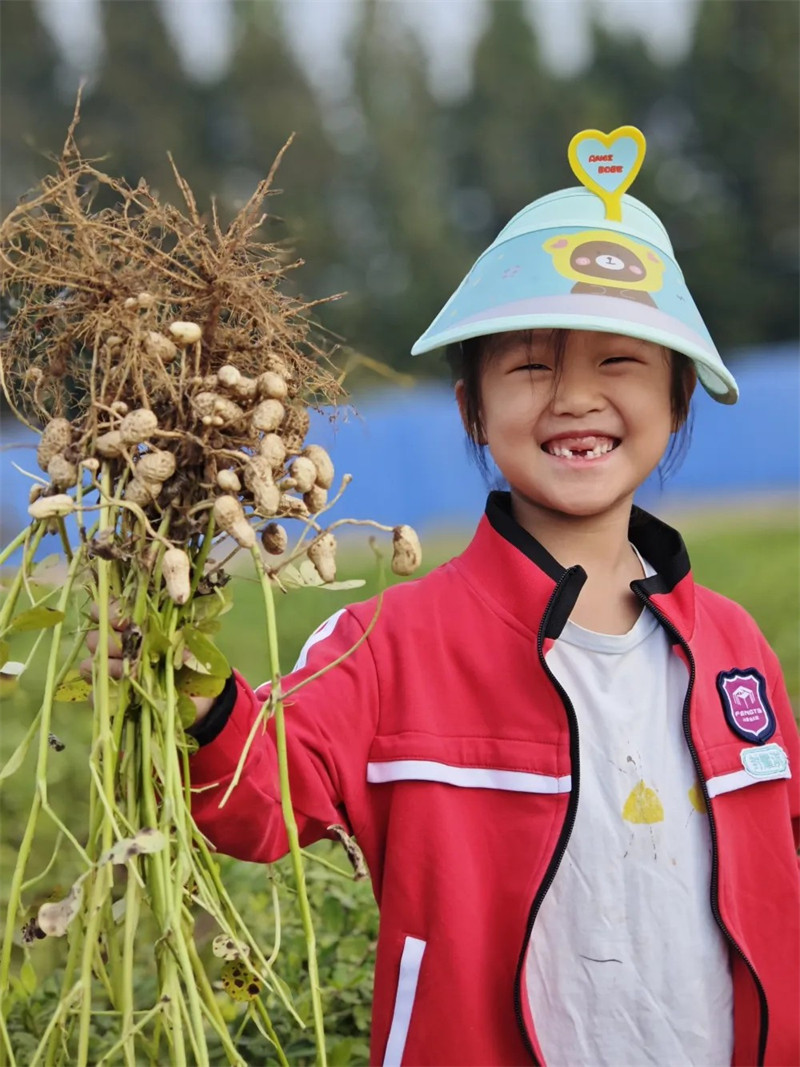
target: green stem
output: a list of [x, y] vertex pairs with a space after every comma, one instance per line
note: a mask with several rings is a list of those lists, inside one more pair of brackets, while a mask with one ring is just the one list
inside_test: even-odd
[[131, 1025], [128, 1029], [124, 1029], [121, 1037], [101, 1058], [97, 1063], [96, 1067], [101, 1067], [121, 1048], [126, 1047], [128, 1042], [132, 1042], [136, 1034], [141, 1032], [155, 1015], [164, 1011], [165, 1003], [162, 997], [153, 1007], [147, 1011], [139, 1021], [135, 1025]]
[[277, 624], [272, 587], [262, 565], [258, 549], [255, 545], [251, 552], [260, 581], [266, 612], [268, 647], [273, 693], [278, 694], [274, 708], [281, 802], [298, 896], [298, 902], [308, 955], [309, 979], [318, 1067], [326, 1067], [327, 1061], [324, 1031], [324, 1024], [314, 930], [306, 887], [299, 835], [291, 801], [285, 722], [283, 704], [279, 694], [280, 674], [277, 635]]
[[[21, 887], [29, 859], [39, 813], [42, 802], [46, 800], [47, 761], [51, 751], [48, 740], [58, 666], [58, 653], [64, 622], [58, 622], [53, 629], [40, 716], [39, 744], [36, 771], [37, 789], [33, 798], [23, 838], [18, 850], [7, 906], [5, 930], [0, 957], [0, 1000], [7, 992], [14, 929], [20, 904]], [[59, 602], [59, 610], [65, 612], [68, 605], [81, 556], [78, 552], [71, 563]], [[22, 566], [27, 566], [38, 543], [35, 536]]]
[[2, 1036], [2, 1046], [0, 1046], [0, 1063], [9, 1067], [16, 1067], [16, 1060], [10, 1038], [7, 1029], [4, 1013], [0, 1011], [0, 1036]]
[[353, 875], [352, 870], [346, 870], [307, 849], [301, 849], [301, 853], [305, 858], [326, 868], [349, 881], [353, 881]]
[[193, 940], [188, 940], [187, 947], [196, 983], [201, 996], [203, 1011], [210, 1024], [219, 1037], [231, 1063], [244, 1066], [243, 1062], [237, 1051], [221, 1013], [212, 988], [202, 963], [199, 957]]
[[[108, 820], [102, 818], [103, 811], [115, 807], [115, 767], [118, 753], [114, 752], [110, 702], [110, 686], [108, 645], [112, 634], [109, 609], [111, 597], [111, 562], [98, 557], [97, 567], [98, 648], [93, 664], [93, 687], [95, 695], [92, 748], [89, 761], [95, 766], [100, 763], [100, 783], [92, 788], [100, 803], [93, 808], [99, 821], [98, 833], [91, 834], [90, 844], [95, 850], [95, 859], [112, 846], [114, 828]], [[104, 901], [110, 892], [113, 880], [111, 866], [107, 865], [91, 873], [90, 882], [90, 897], [81, 964], [81, 977], [84, 987], [84, 994], [80, 1004], [77, 1062], [78, 1067], [87, 1065], [92, 1005], [92, 966]], [[111, 493], [111, 476], [108, 463], [103, 463], [101, 476], [105, 502], [100, 505], [99, 530], [101, 535], [115, 529], [115, 513], [105, 500]]]
[[53, 1013], [43, 1034], [33, 1058], [30, 1062], [29, 1067], [34, 1067], [38, 1064], [45, 1047], [50, 1040], [52, 1036], [56, 1036], [56, 1027], [62, 1017], [69, 1011], [72, 1001], [80, 991], [80, 983], [76, 983], [66, 996], [62, 997]]
[[[136, 1067], [135, 1029], [133, 1020], [135, 1000], [133, 983], [135, 960], [135, 939], [140, 917], [141, 891], [138, 881], [133, 875], [130, 864], [125, 893], [125, 909], [122, 938], [121, 999], [122, 1017], [121, 1022], [122, 1036], [121, 1041], [126, 1067]], [[138, 794], [137, 731], [131, 720], [125, 723], [125, 738], [126, 762], [124, 766], [125, 790], [127, 803], [126, 816], [128, 824], [137, 827], [142, 826]]]
[[275, 1048], [281, 1067], [290, 1067], [289, 1063], [281, 1046], [276, 1034], [270, 1018], [264, 1005], [260, 999], [255, 999], [254, 1003], [256, 1010], [260, 1016], [266, 1031]]
[[7, 560], [18, 548], [24, 544], [30, 533], [30, 527], [25, 527], [0, 553], [0, 568], [4, 565]]
[[192, 576], [189, 603], [194, 596], [203, 574], [206, 561], [212, 546], [212, 540], [214, 535], [215, 521], [212, 512], [208, 517], [206, 530], [205, 530], [202, 543], [194, 562], [194, 572]]
[[[4, 633], [16, 606], [20, 591], [25, 581], [28, 570], [32, 564], [37, 549], [45, 531], [45, 523], [39, 523], [25, 549], [22, 561], [16, 572], [0, 609], [0, 634]], [[30, 536], [30, 527], [25, 532], [24, 542]]]

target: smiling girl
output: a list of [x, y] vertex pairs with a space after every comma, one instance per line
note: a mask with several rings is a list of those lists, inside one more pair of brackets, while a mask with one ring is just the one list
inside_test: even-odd
[[[303, 845], [344, 826], [357, 837], [368, 863], [381, 916], [376, 968], [371, 1060], [385, 1065], [695, 1065], [800, 1063], [798, 1031], [800, 883], [796, 855], [798, 738], [777, 659], [743, 608], [695, 584], [680, 534], [632, 505], [635, 492], [667, 453], [684, 425], [696, 379], [719, 401], [735, 402], [737, 390], [696, 311], [661, 223], [645, 206], [623, 193], [619, 172], [591, 172], [593, 155], [612, 156], [626, 180], [638, 169], [644, 144], [639, 132], [627, 127], [608, 136], [589, 130], [574, 141], [569, 156], [584, 185], [536, 201], [518, 214], [477, 262], [413, 351], [450, 347], [462, 420], [477, 455], [488, 449], [509, 490], [491, 493], [472, 542], [462, 554], [420, 580], [388, 589], [374, 626], [375, 602], [353, 605], [330, 618], [309, 639], [284, 688], [304, 683], [286, 706], [291, 785]], [[220, 851], [269, 863], [286, 852], [273, 729], [258, 733], [226, 807], [218, 807], [270, 688], [253, 689], [236, 673], [215, 703], [197, 698], [199, 751], [190, 759], [195, 818]]]

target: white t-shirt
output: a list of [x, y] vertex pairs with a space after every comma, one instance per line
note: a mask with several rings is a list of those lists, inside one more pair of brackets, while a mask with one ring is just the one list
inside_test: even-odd
[[691, 757], [683, 736], [682, 709], [688, 681], [687, 669], [670, 650], [667, 635], [646, 609], [626, 635], [608, 635], [591, 632], [569, 621], [547, 656], [548, 665], [572, 700], [579, 726], [580, 795], [574, 828], [561, 864], [533, 926], [526, 962], [529, 1003], [547, 1067], [720, 1067], [731, 1063], [733, 1045], [732, 990], [727, 946], [712, 916], [709, 900], [711, 861], [710, 833]]

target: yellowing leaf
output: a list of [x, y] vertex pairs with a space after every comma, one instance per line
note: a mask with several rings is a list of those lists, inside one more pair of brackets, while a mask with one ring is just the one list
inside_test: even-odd
[[91, 684], [83, 679], [78, 670], [70, 670], [54, 693], [54, 699], [59, 702], [86, 702], [91, 694]]
[[230, 673], [229, 668], [224, 676], [202, 673], [193, 670], [187, 666], [175, 673], [175, 680], [178, 690], [188, 696], [216, 697], [222, 692], [227, 678]]
[[152, 853], [163, 850], [167, 842], [166, 838], [162, 832], [154, 828], [143, 828], [130, 838], [120, 840], [110, 849], [102, 855], [97, 865], [101, 866], [107, 863], [118, 865], [123, 865], [131, 859], [139, 855]]
[[212, 951], [215, 956], [227, 960], [233, 960], [249, 957], [250, 951], [249, 946], [242, 942], [240, 942], [226, 934], [220, 934], [212, 941]]
[[38, 912], [37, 921], [42, 932], [49, 936], [63, 936], [66, 932], [69, 925], [80, 910], [82, 878], [73, 885], [65, 898], [58, 902], [42, 904]]
[[223, 967], [221, 973], [221, 979], [223, 986], [230, 997], [238, 1001], [250, 1001], [256, 998], [261, 990], [261, 982], [240, 959], [228, 961]]
[[16, 633], [40, 630], [51, 628], [64, 620], [65, 616], [64, 612], [42, 606], [29, 609], [16, 617], [9, 628], [9, 633]]

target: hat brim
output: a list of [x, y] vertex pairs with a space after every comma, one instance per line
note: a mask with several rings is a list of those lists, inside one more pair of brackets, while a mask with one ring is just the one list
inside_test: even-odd
[[615, 230], [569, 226], [551, 226], [500, 237], [478, 260], [426, 332], [416, 342], [410, 352], [415, 355], [474, 337], [523, 329], [558, 328], [623, 334], [658, 344], [686, 355], [695, 365], [700, 383], [715, 400], [730, 405], [739, 398], [736, 381], [719, 356], [670, 250]]
[[737, 403], [739, 392], [735, 379], [722, 362], [716, 351], [710, 350], [701, 337], [682, 324], [657, 309], [615, 297], [569, 294], [564, 296], [533, 298], [495, 307], [469, 317], [448, 328], [421, 337], [410, 350], [413, 357], [466, 339], [498, 333], [531, 329], [566, 329], [615, 333], [650, 341], [686, 355], [695, 364], [700, 382], [714, 399], [725, 404]]

